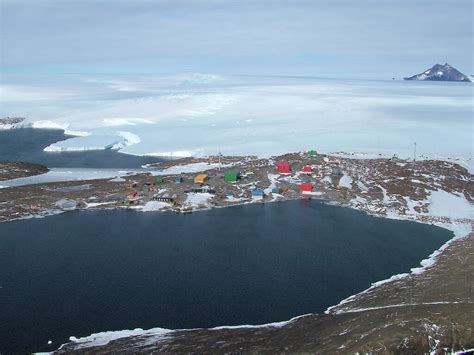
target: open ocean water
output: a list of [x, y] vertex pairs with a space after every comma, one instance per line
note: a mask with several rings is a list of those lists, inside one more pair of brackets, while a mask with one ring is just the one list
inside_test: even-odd
[[42, 164], [50, 167], [73, 168], [111, 168], [126, 169], [139, 168], [143, 165], [163, 161], [157, 157], [138, 156], [120, 153], [116, 150], [96, 150], [72, 152], [46, 152], [42, 150], [49, 145], [56, 142], [71, 138], [71, 136], [65, 135], [63, 130], [47, 129], [20, 128], [9, 130], [0, 130], [0, 161], [18, 161]]

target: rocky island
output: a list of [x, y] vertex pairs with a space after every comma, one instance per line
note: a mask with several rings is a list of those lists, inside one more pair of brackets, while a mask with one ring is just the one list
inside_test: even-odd
[[46, 166], [38, 164], [19, 162], [0, 162], [0, 181], [14, 179], [42, 174], [48, 172], [49, 170]]
[[432, 67], [419, 74], [409, 77], [405, 77], [404, 80], [432, 81], [453, 81], [468, 82], [472, 82], [470, 77], [462, 73], [447, 63], [443, 64], [445, 65], [436, 64]]

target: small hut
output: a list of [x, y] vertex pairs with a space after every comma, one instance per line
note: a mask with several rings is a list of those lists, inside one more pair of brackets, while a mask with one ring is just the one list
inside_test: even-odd
[[300, 185], [300, 189], [302, 193], [305, 193], [312, 192], [313, 186], [311, 183], [303, 183]]
[[256, 200], [260, 200], [264, 198], [265, 195], [263, 190], [261, 189], [255, 189], [253, 190], [252, 191], [252, 199]]
[[195, 177], [194, 180], [195, 183], [203, 184], [208, 179], [208, 175], [203, 173], [204, 174], [200, 174]]
[[184, 183], [183, 182], [183, 177], [179, 176], [178, 175], [175, 179], [175, 183], [178, 184]]
[[313, 172], [313, 168], [310, 166], [308, 165], [303, 167], [303, 172], [309, 174], [311, 174]]
[[288, 161], [278, 161], [276, 165], [277, 166], [277, 170], [279, 174], [290, 174], [291, 172], [291, 167]]
[[234, 171], [229, 171], [224, 174], [224, 181], [231, 183], [236, 183], [240, 178], [240, 172]]

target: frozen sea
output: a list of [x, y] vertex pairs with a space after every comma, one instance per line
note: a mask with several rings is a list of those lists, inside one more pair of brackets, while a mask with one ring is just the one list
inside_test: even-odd
[[301, 77], [222, 76], [205, 74], [185, 74], [170, 76], [144, 75], [70, 75], [52, 76], [32, 75], [26, 76], [9, 74], [4, 77], [1, 87], [1, 116], [26, 116], [28, 125], [38, 128], [60, 128], [77, 137], [49, 145], [45, 150], [53, 151], [116, 148], [128, 154], [172, 157], [213, 155], [219, 152], [232, 155], [251, 154], [266, 156], [293, 151], [316, 149], [323, 152], [337, 151], [394, 154], [404, 157], [413, 156], [413, 143], [417, 142], [417, 155], [432, 158], [458, 157], [467, 160], [472, 158], [473, 83], [424, 82], [393, 80], [382, 81], [328, 79]]

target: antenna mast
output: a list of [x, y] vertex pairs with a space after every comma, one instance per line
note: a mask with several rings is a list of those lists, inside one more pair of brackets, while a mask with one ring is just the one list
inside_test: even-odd
[[414, 149], [413, 162], [417, 161], [416, 160], [416, 152], [417, 144], [418, 143], [414, 142]]

